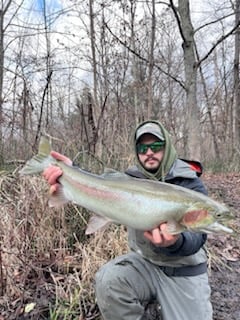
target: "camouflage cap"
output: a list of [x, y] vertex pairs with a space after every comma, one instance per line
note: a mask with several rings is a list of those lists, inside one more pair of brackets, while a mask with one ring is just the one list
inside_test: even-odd
[[147, 122], [145, 123], [137, 129], [136, 134], [136, 141], [144, 134], [151, 134], [155, 136], [160, 139], [160, 140], [165, 141], [165, 139], [162, 132], [161, 128], [157, 123], [153, 122]]

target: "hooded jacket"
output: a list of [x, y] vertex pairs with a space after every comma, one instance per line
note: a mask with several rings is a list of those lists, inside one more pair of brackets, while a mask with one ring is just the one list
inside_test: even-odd
[[[207, 192], [202, 182], [188, 163], [182, 160], [178, 159], [176, 151], [171, 142], [169, 134], [162, 124], [155, 121], [146, 121], [139, 125], [135, 132], [134, 141], [136, 161], [137, 165], [129, 168], [126, 172], [129, 175], [138, 178], [152, 179], [174, 184], [207, 194]], [[144, 231], [128, 228], [128, 236], [129, 246], [131, 250], [137, 252], [145, 258], [156, 264], [163, 266], [169, 266], [178, 267], [186, 265], [196, 265], [207, 261], [206, 253], [203, 247], [207, 237], [204, 233], [183, 232], [175, 244], [166, 248], [155, 245], [143, 236]], [[154, 173], [148, 172], [141, 164], [138, 158], [136, 149], [137, 141], [140, 137], [138, 134], [139, 130], [143, 132], [144, 125], [149, 129], [146, 133], [149, 133], [161, 137], [161, 139], [165, 141], [165, 147], [164, 156], [158, 170]], [[156, 132], [156, 123], [159, 128], [161, 134], [157, 135]], [[152, 131], [151, 128], [148, 124], [154, 124]]]

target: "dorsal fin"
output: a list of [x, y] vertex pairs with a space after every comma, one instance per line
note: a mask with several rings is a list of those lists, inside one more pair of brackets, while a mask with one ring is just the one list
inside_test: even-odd
[[110, 168], [106, 168], [105, 167], [104, 172], [101, 176], [105, 178], [110, 180], [113, 179], [111, 180], [115, 180], [119, 179], [117, 180], [124, 179], [128, 180], [131, 178], [126, 174], [121, 172]]

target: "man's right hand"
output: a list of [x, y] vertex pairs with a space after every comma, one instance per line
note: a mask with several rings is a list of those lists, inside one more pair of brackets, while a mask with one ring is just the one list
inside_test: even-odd
[[178, 239], [180, 237], [179, 234], [174, 235], [170, 234], [166, 231], [167, 229], [167, 223], [162, 223], [157, 227], [150, 231], [146, 231], [144, 232], [144, 236], [154, 244], [154, 245], [162, 247], [168, 247], [175, 244], [175, 243]]
[[[43, 171], [43, 176], [47, 181], [50, 185], [50, 194], [52, 194], [56, 192], [58, 190], [59, 186], [58, 180], [59, 178], [62, 174], [63, 173], [61, 168], [57, 166], [51, 165], [53, 166], [50, 166]], [[71, 166], [72, 164], [72, 160], [67, 157], [57, 152], [53, 151], [51, 151], [51, 156], [56, 159], [62, 161], [66, 164]]]

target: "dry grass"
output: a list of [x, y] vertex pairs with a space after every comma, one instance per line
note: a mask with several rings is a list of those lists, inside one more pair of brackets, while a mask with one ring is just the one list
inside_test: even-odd
[[88, 237], [84, 235], [85, 225], [88, 218], [88, 213], [79, 207], [72, 205], [57, 210], [48, 207], [47, 200], [47, 184], [39, 177], [28, 177], [20, 178], [17, 170], [11, 173], [1, 172], [0, 177], [0, 313], [3, 319], [19, 319], [24, 316], [24, 319], [98, 319], [98, 314], [94, 294], [94, 276], [98, 268], [110, 259], [127, 251], [126, 233], [123, 227], [111, 226], [107, 232]]
[[[100, 316], [96, 305], [94, 291], [94, 276], [99, 267], [111, 259], [128, 251], [125, 228], [112, 225], [106, 232], [86, 237], [85, 230], [89, 214], [86, 210], [74, 205], [69, 205], [57, 210], [48, 207], [47, 201], [48, 185], [41, 177], [26, 177], [20, 178], [17, 170], [10, 173], [0, 171], [0, 320], [32, 319], [65, 320], [88, 320], [92, 319], [99, 320]], [[239, 246], [225, 237], [209, 237], [210, 248], [208, 246], [209, 260], [209, 270], [229, 269], [227, 261], [236, 261], [239, 257]]]

